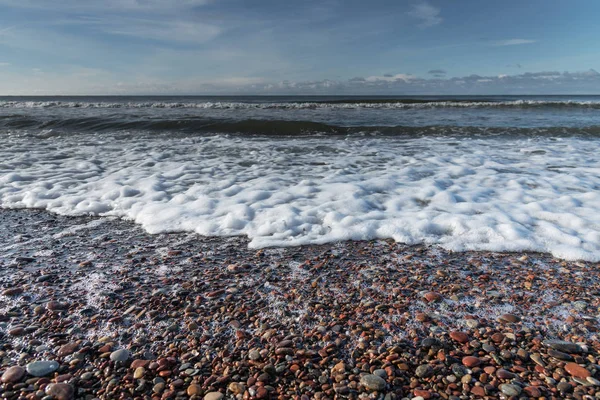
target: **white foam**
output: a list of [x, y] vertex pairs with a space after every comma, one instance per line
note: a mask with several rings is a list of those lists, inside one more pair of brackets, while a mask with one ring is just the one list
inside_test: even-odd
[[571, 107], [600, 108], [600, 102], [595, 100], [521, 100], [499, 101], [451, 101], [406, 102], [390, 100], [389, 102], [369, 101], [354, 102], [349, 100], [345, 102], [237, 102], [215, 101], [179, 102], [80, 102], [58, 101], [0, 101], [0, 108], [12, 108], [19, 109], [42, 108], [46, 109], [50, 108], [105, 109], [192, 109], [240, 110], [245, 109], [287, 109], [291, 110], [304, 109], [404, 109], [454, 108], [545, 107]]
[[600, 260], [600, 164], [597, 141], [578, 137], [533, 139], [426, 137], [417, 138], [371, 137], [278, 139], [229, 137], [169, 138], [164, 136], [112, 137], [105, 135], [91, 135], [82, 140], [80, 136], [35, 140], [22, 136], [7, 137], [0, 145], [0, 206], [40, 208], [67, 215], [93, 214], [124, 217], [141, 224], [148, 232], [187, 231], [220, 236], [247, 235], [252, 247], [289, 246], [350, 240], [393, 238], [399, 242], [436, 244], [452, 250], [541, 251], [566, 259]]

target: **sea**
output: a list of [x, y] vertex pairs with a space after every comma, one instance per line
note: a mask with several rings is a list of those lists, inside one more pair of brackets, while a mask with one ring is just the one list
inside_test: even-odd
[[194, 232], [206, 236], [247, 236], [251, 247], [257, 248], [332, 243], [350, 240], [392, 239], [401, 243], [439, 246], [454, 251], [546, 252], [565, 260], [600, 261], [600, 96], [257, 96], [195, 97], [0, 97], [0, 208], [42, 209], [57, 214], [123, 218], [139, 224], [149, 233]]

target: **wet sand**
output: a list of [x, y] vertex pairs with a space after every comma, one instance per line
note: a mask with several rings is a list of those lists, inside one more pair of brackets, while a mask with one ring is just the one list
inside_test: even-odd
[[600, 398], [600, 344], [597, 331], [600, 306], [600, 270], [596, 263], [564, 262], [545, 254], [453, 253], [427, 246], [407, 246], [390, 241], [344, 242], [329, 245], [250, 250], [244, 238], [208, 238], [186, 233], [149, 235], [132, 223], [119, 220], [63, 217], [32, 210], [0, 210], [0, 394], [1, 398], [168, 399], [270, 398], [289, 399], [379, 398], [383, 399], [424, 398], [462, 399], [477, 398]]

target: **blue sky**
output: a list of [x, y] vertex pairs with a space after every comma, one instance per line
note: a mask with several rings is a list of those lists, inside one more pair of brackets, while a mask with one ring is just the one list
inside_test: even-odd
[[520, 0], [490, 1], [458, 0], [454, 1], [310, 0], [301, 1], [258, 0], [0, 0], [0, 94], [204, 94], [235, 93], [277, 94], [290, 93], [423, 94], [600, 93], [600, 48], [598, 44], [600, 5], [598, 1]]

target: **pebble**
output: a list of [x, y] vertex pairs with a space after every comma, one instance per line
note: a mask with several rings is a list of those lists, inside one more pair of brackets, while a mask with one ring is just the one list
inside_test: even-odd
[[433, 292], [427, 292], [423, 296], [427, 302], [437, 302], [441, 300], [442, 298], [442, 297], [439, 293]]
[[9, 368], [2, 374], [2, 376], [0, 379], [1, 382], [6, 383], [14, 383], [20, 381], [23, 376], [25, 375], [26, 371], [25, 369], [19, 366], [14, 366]]
[[236, 395], [245, 393], [246, 387], [244, 384], [240, 383], [233, 382], [229, 384], [228, 388], [232, 393]]
[[560, 340], [544, 340], [543, 344], [555, 350], [567, 353], [575, 354], [579, 354], [583, 353], [583, 349], [578, 344]]
[[120, 350], [113, 351], [110, 355], [110, 359], [115, 362], [124, 362], [126, 361], [130, 358], [130, 354], [128, 350], [124, 349], [118, 349]]
[[561, 394], [565, 394], [570, 393], [573, 391], [573, 387], [570, 383], [566, 382], [559, 382], [557, 386], [557, 388]]
[[189, 397], [190, 396], [199, 395], [202, 391], [202, 389], [200, 385], [194, 384], [190, 384], [192, 385], [189, 385], [186, 391]]
[[141, 379], [144, 375], [146, 371], [144, 367], [140, 367], [136, 368], [133, 375], [134, 379]]
[[589, 383], [595, 386], [600, 386], [600, 380], [593, 378], [595, 377], [590, 376], [585, 379], [589, 382]]
[[64, 383], [52, 383], [46, 386], [45, 393], [50, 396], [57, 400], [70, 400], [74, 398], [74, 388], [70, 384]]
[[522, 388], [520, 386], [512, 384], [502, 384], [498, 387], [504, 395], [509, 396], [517, 396], [522, 392]]
[[517, 316], [513, 314], [502, 314], [499, 318], [500, 321], [502, 322], [515, 323], [521, 320], [520, 319], [518, 316]]
[[16, 296], [22, 293], [23, 293], [23, 289], [19, 287], [14, 287], [16, 288], [9, 288], [5, 290], [4, 290], [2, 294], [5, 296]]
[[222, 400], [224, 397], [223, 393], [219, 392], [209, 392], [204, 396], [204, 400]]
[[565, 365], [565, 370], [572, 376], [580, 378], [584, 378], [584, 379], [591, 376], [591, 375], [590, 371], [579, 365], [575, 363], [571, 362]]
[[469, 338], [467, 334], [463, 332], [453, 331], [451, 332], [450, 333], [450, 337], [454, 340], [460, 343], [467, 343], [469, 340]]
[[74, 342], [63, 345], [58, 351], [57, 354], [59, 357], [63, 357], [72, 354], [77, 349], [78, 345], [78, 344]]
[[463, 357], [462, 362], [466, 367], [471, 368], [480, 365], [481, 363], [480, 359], [476, 357], [470, 356], [465, 356], [467, 357]]
[[369, 390], [374, 391], [381, 391], [385, 389], [386, 385], [386, 381], [380, 377], [376, 375], [370, 374], [362, 376], [360, 382], [363, 386]]
[[416, 376], [421, 378], [425, 378], [429, 377], [433, 375], [433, 369], [430, 365], [424, 364], [426, 365], [421, 365], [416, 368], [415, 373]]
[[50, 374], [56, 371], [59, 367], [58, 362], [54, 361], [35, 361], [30, 363], [26, 367], [27, 373], [33, 376], [38, 377], [42, 377]]
[[535, 362], [538, 365], [542, 367], [545, 367], [546, 365], [543, 360], [540, 354], [539, 353], [535, 353], [530, 356], [531, 360]]

